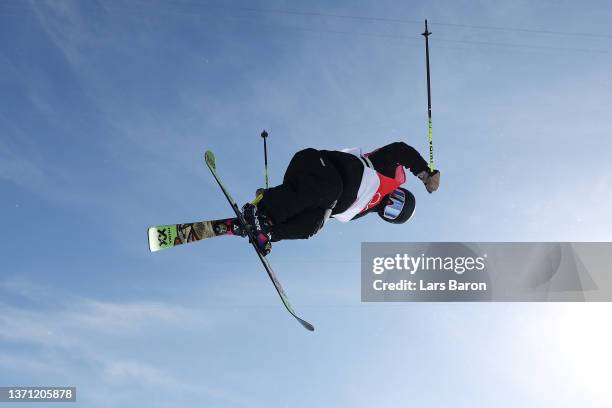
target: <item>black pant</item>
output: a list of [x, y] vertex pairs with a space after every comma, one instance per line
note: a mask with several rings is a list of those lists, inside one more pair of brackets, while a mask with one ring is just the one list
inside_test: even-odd
[[325, 211], [331, 208], [342, 192], [343, 186], [342, 178], [331, 162], [322, 155], [318, 150], [310, 148], [297, 152], [293, 157], [285, 173], [282, 184], [266, 190], [262, 199], [258, 205], [270, 218], [273, 223], [271, 234], [273, 242], [285, 239], [306, 239], [313, 235], [321, 228]]

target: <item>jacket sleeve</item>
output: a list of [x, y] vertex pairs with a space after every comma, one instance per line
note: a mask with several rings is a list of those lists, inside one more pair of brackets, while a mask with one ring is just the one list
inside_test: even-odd
[[395, 173], [395, 168], [399, 165], [409, 169], [414, 176], [428, 168], [428, 164], [416, 149], [403, 142], [394, 142], [372, 152], [368, 157], [371, 161], [375, 169], [381, 173], [389, 177], [394, 177]]

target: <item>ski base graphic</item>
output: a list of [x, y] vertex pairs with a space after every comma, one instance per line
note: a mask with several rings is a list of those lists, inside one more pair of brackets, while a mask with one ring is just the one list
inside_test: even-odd
[[148, 228], [148, 236], [149, 248], [151, 252], [155, 252], [183, 244], [224, 235], [243, 235], [239, 225], [234, 217], [228, 219], [224, 219], [191, 223], [163, 225], [156, 226]]

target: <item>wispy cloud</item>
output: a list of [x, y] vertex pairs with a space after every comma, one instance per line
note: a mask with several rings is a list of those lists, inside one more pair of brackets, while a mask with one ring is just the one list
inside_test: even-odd
[[70, 65], [77, 66], [81, 63], [82, 51], [83, 47], [99, 44], [107, 37], [104, 33], [97, 32], [98, 25], [84, 19], [82, 15], [78, 10], [86, 4], [74, 0], [60, 1], [45, 0], [45, 1], [30, 0], [29, 5], [50, 40], [60, 51]]
[[88, 350], [91, 337], [111, 334], [121, 336], [139, 335], [152, 328], [192, 327], [196, 324], [201, 329], [210, 325], [197, 311], [183, 306], [147, 301], [120, 303], [80, 297], [67, 294], [60, 295], [57, 290], [51, 291], [40, 285], [12, 280], [0, 285], [6, 292], [26, 297], [30, 300], [29, 307], [19, 307], [0, 302], [0, 337], [7, 339], [35, 343], [43, 346], [67, 348], [81, 347]]
[[[118, 345], [124, 343], [135, 344], [145, 342], [150, 338], [173, 332], [186, 332], [190, 335], [204, 336], [212, 324], [197, 311], [181, 306], [157, 302], [112, 302], [48, 292], [42, 285], [31, 285], [23, 281], [0, 285], [4, 294], [25, 297], [30, 301], [27, 306], [17, 306], [0, 301], [0, 347], [9, 351], [0, 353], [0, 371], [7, 373], [20, 373], [33, 379], [52, 378], [56, 381], [72, 381], [87, 389], [95, 383], [96, 392], [89, 392], [81, 398], [90, 402], [114, 400], [109, 389], [119, 387], [133, 388], [135, 393], [156, 388], [161, 388], [173, 395], [180, 394], [192, 400], [228, 401], [240, 406], [247, 406], [246, 400], [237, 393], [181, 375], [174, 374], [174, 367], [156, 364], [135, 355], [128, 358]], [[119, 393], [116, 398], [127, 398], [125, 394]], [[52, 297], [56, 300], [52, 305], [48, 303]]]

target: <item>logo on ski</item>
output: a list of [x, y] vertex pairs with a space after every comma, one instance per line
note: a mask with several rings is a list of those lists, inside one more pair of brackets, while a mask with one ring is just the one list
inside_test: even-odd
[[215, 225], [214, 230], [215, 228], [215, 233], [219, 235], [226, 234], [227, 232], [227, 226], [224, 224], [220, 223], [220, 224]]
[[164, 246], [168, 245], [168, 236], [165, 229], [163, 230], [158, 230], [160, 229], [157, 230], [158, 234], [158, 238], [159, 244], [160, 246]]

